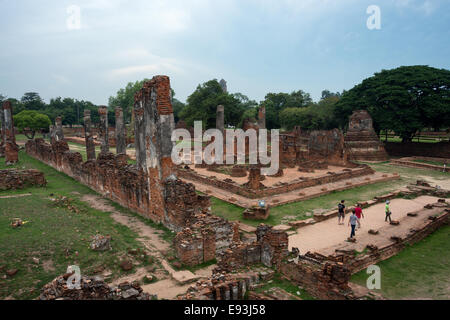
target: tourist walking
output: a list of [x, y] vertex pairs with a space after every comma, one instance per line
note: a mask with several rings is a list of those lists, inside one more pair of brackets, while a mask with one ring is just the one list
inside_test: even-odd
[[350, 239], [354, 239], [352, 238], [355, 237], [355, 232], [356, 226], [359, 222], [359, 220], [356, 215], [355, 212], [355, 210], [353, 210], [349, 220], [348, 225], [351, 226], [351, 232]]
[[360, 204], [358, 202], [355, 206], [355, 215], [357, 216], [358, 220], [358, 224], [357, 229], [361, 228], [361, 222], [360, 222], [363, 217], [364, 219], [364, 215]]
[[[345, 200], [342, 200], [338, 205], [338, 225], [343, 225], [345, 220]], [[341, 220], [342, 218], [342, 222], [341, 224]]]
[[390, 223], [392, 222], [391, 217], [390, 204], [390, 200], [388, 200], [386, 201], [385, 212], [386, 216], [385, 218], [385, 222], [389, 221], [388, 220], [388, 218]]

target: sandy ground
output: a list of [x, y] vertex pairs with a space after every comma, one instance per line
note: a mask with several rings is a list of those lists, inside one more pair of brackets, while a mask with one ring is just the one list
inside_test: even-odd
[[[323, 188], [327, 188], [327, 192], [343, 188], [347, 189], [356, 187], [360, 183], [366, 183], [365, 178], [371, 178], [370, 183], [374, 183], [389, 180], [396, 179], [399, 177], [392, 174], [388, 174], [388, 177], [383, 177], [384, 173], [375, 172], [374, 174], [335, 182], [296, 190], [282, 194], [270, 196], [264, 198], [272, 207], [288, 203], [308, 199], [320, 195], [325, 191], [322, 191]], [[244, 197], [223, 189], [200, 183], [200, 182], [183, 178], [183, 181], [194, 184], [197, 190], [217, 198], [244, 208], [248, 208], [257, 205], [259, 199], [251, 199]], [[350, 186], [345, 185], [349, 182], [353, 184]], [[273, 202], [275, 199], [277, 202]]]
[[[309, 251], [314, 252], [318, 252], [326, 255], [333, 254], [336, 249], [346, 250], [350, 250], [354, 249], [360, 252], [369, 244], [373, 244], [379, 247], [391, 243], [390, 236], [404, 236], [409, 233], [409, 229], [425, 224], [430, 214], [423, 213], [417, 217], [407, 217], [408, 213], [421, 209], [427, 204], [437, 202], [438, 198], [429, 196], [422, 196], [413, 200], [401, 199], [395, 199], [391, 201], [391, 205], [392, 219], [400, 221], [400, 226], [392, 226], [384, 221], [385, 216], [384, 211], [385, 203], [375, 205], [363, 211], [365, 218], [361, 219], [361, 229], [357, 230], [356, 235], [357, 243], [350, 243], [345, 240], [350, 236], [350, 228], [348, 225], [349, 215], [347, 214], [344, 225], [338, 225], [337, 218], [334, 218], [298, 229], [297, 234], [289, 236], [289, 245], [290, 249], [293, 247], [299, 248], [301, 253], [304, 254]], [[381, 233], [375, 236], [367, 233], [371, 229], [377, 230]]]
[[[157, 259], [168, 274], [165, 279], [161, 272], [157, 276], [160, 280], [154, 283], [142, 286], [143, 290], [151, 294], [157, 294], [159, 299], [174, 299], [178, 295], [186, 292], [187, 288], [191, 285], [190, 282], [202, 278], [206, 278], [210, 276], [215, 265], [212, 265], [206, 268], [198, 270], [194, 273], [186, 270], [180, 271], [174, 270], [167, 261], [162, 253], [170, 248], [170, 243], [160, 238], [162, 231], [153, 228], [136, 218], [120, 213], [107, 203], [104, 199], [94, 195], [85, 195], [81, 200], [88, 203], [92, 207], [105, 212], [111, 212], [111, 216], [115, 221], [128, 227], [140, 235], [138, 240], [142, 243], [152, 256]], [[114, 285], [126, 281], [131, 282], [135, 280], [140, 280], [148, 273], [144, 268], [140, 268], [134, 274], [125, 276], [114, 281]]]

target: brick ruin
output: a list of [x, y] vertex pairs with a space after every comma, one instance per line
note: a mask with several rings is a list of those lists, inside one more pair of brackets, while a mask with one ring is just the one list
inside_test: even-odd
[[322, 168], [327, 165], [346, 166], [353, 166], [348, 160], [348, 154], [346, 151], [344, 143], [344, 136], [339, 129], [327, 130], [304, 131], [297, 126], [291, 133], [280, 134], [280, 160], [283, 165], [291, 168], [296, 166], [310, 168]]
[[85, 139], [85, 143], [87, 156], [87, 160], [95, 160], [96, 156], [94, 140], [92, 132], [91, 119], [91, 111], [89, 110], [85, 110], [84, 113], [84, 121]]
[[126, 140], [127, 135], [126, 128], [124, 122], [123, 112], [122, 108], [118, 107], [116, 107], [115, 112], [115, 122], [116, 126], [115, 131], [116, 153], [119, 154], [126, 154], [127, 141]]
[[5, 131], [6, 131], [4, 118], [3, 103], [0, 109], [0, 157], [4, 157], [5, 155]]
[[2, 108], [3, 114], [2, 119], [2, 146], [0, 146], [0, 154], [3, 153], [5, 158], [6, 165], [12, 165], [18, 162], [18, 154], [19, 148], [16, 142], [15, 137], [13, 115], [11, 101], [5, 101]]
[[8, 169], [4, 170], [0, 170], [0, 191], [11, 190], [22, 189], [28, 186], [39, 186], [41, 187], [47, 184], [43, 173], [37, 170], [29, 169], [31, 170], [25, 170]]
[[385, 161], [389, 159], [388, 155], [378, 136], [373, 129], [373, 121], [367, 110], [359, 110], [353, 112], [352, 116], [350, 117], [349, 126], [345, 136], [345, 143], [346, 147], [349, 151], [349, 156], [351, 160], [374, 161]]

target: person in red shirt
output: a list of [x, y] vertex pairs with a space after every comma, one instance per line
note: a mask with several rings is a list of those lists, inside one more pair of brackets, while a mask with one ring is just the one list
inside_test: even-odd
[[364, 218], [364, 215], [362, 211], [361, 205], [359, 203], [355, 205], [355, 215], [357, 216], [358, 220], [358, 228], [361, 228], [361, 222], [360, 224], [361, 217]]

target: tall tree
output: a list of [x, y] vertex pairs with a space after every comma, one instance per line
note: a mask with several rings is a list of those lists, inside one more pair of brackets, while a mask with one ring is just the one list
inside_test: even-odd
[[109, 97], [108, 105], [111, 110], [118, 106], [122, 108], [124, 115], [124, 119], [126, 122], [131, 120], [131, 115], [134, 105], [134, 97], [137, 92], [142, 89], [144, 82], [148, 81], [148, 79], [141, 80], [143, 81], [129, 82], [126, 87], [118, 90], [115, 96]]
[[195, 121], [202, 121], [204, 126], [207, 128], [215, 128], [216, 124], [216, 110], [218, 105], [223, 105], [225, 108], [225, 125], [232, 126], [237, 126], [241, 119], [242, 113], [245, 111], [246, 105], [240, 101], [246, 101], [247, 97], [238, 94], [237, 97], [230, 93], [224, 92], [218, 81], [214, 79], [199, 85], [195, 91], [188, 97], [186, 106], [180, 114], [180, 118], [186, 121], [187, 125], [192, 126]]
[[265, 100], [260, 103], [260, 105], [264, 105], [266, 108], [266, 123], [267, 129], [275, 129], [281, 127], [279, 116], [280, 112], [287, 108], [302, 108], [307, 106], [311, 104], [312, 100], [309, 94], [301, 90], [290, 93], [269, 93], [265, 96]]
[[430, 127], [435, 129], [446, 128], [450, 127], [450, 71], [445, 69], [438, 69], [426, 66], [405, 66], [390, 70], [384, 70], [365, 80], [360, 84], [343, 94], [342, 99], [337, 103], [334, 114], [343, 128], [354, 110], [365, 109], [370, 113], [374, 121], [374, 126], [377, 131], [383, 130], [392, 130], [405, 141], [411, 141], [415, 134], [424, 128]]

